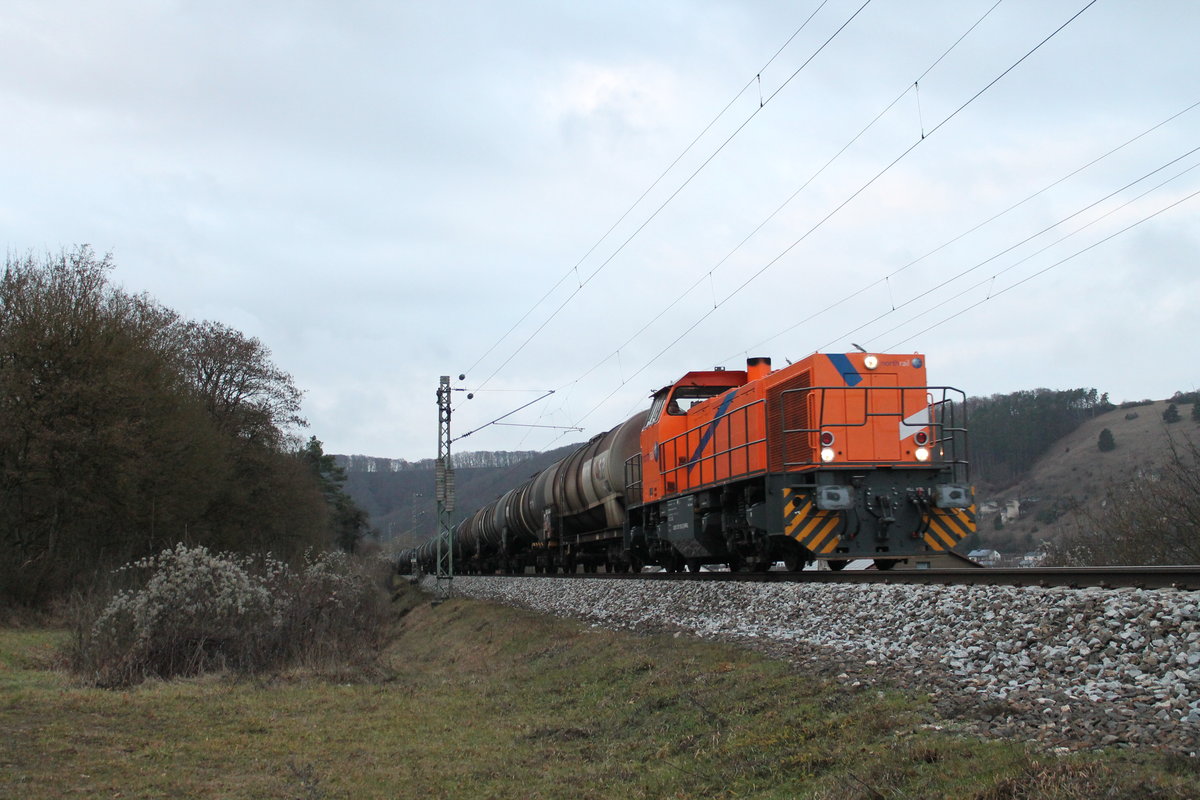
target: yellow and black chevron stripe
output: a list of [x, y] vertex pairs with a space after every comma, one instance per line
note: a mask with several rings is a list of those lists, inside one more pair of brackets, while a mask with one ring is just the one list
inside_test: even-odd
[[976, 529], [975, 505], [962, 509], [951, 509], [931, 508], [926, 531], [923, 536], [925, 543], [932, 549], [940, 551], [949, 550]]
[[783, 489], [784, 510], [784, 529], [786, 534], [795, 539], [812, 553], [823, 555], [833, 552], [840, 539], [838, 531], [843, 515], [837, 511], [824, 511], [816, 508], [810, 492], [788, 488]]

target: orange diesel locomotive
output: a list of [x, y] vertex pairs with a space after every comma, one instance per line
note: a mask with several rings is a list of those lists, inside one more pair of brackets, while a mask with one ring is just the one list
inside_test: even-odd
[[[653, 563], [673, 570], [722, 563], [733, 569], [764, 569], [781, 560], [792, 570], [821, 559], [837, 570], [851, 559], [868, 558], [884, 569], [903, 559], [917, 560], [951, 548], [975, 529], [973, 492], [967, 480], [966, 431], [962, 419], [965, 398], [960, 390], [926, 385], [923, 355], [815, 354], [775, 372], [766, 358], [749, 359], [746, 370], [694, 371], [654, 393], [651, 408], [605, 433], [462, 521], [453, 531], [456, 569], [471, 572], [577, 569], [635, 570]], [[431, 570], [436, 556], [433, 542], [400, 556]]]
[[746, 371], [694, 371], [656, 393], [641, 435], [640, 450], [628, 460], [626, 546], [634, 560], [695, 568], [714, 561], [760, 568], [780, 559], [793, 569], [819, 558], [837, 568], [854, 558], [871, 558], [883, 569], [899, 560], [949, 549], [974, 529], [973, 493], [966, 476], [965, 427], [957, 422], [965, 399], [957, 389], [927, 386], [922, 355], [816, 354], [773, 373], [768, 359], [749, 359]]

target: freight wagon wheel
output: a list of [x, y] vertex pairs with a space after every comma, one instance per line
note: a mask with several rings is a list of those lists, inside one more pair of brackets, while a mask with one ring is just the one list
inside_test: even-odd
[[805, 561], [801, 553], [790, 553], [783, 556], [783, 561], [785, 568], [788, 572], [793, 572], [802, 571]]
[[894, 560], [888, 559], [875, 559], [874, 564], [875, 568], [880, 571], [886, 571], [892, 569], [898, 563]]
[[702, 564], [702, 560], [699, 558], [688, 558], [686, 561], [686, 567], [688, 572], [697, 573], [701, 570]]
[[829, 560], [827, 563], [830, 569], [834, 571], [840, 571], [847, 565], [848, 561], [846, 560]]

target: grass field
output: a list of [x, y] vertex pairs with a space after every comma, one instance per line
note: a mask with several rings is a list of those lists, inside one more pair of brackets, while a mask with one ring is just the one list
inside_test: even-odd
[[1018, 743], [984, 742], [937, 730], [921, 696], [846, 688], [744, 650], [682, 637], [621, 634], [459, 598], [435, 607], [412, 593], [399, 601], [411, 607], [377, 669], [336, 675], [285, 673], [258, 680], [223, 676], [145, 684], [123, 691], [87, 688], [55, 666], [66, 632], [0, 628], [0, 798], [120, 797], [323, 798], [976, 798], [1200, 798], [1200, 767], [1192, 760], [1117, 752], [1060, 756], [1041, 754]]

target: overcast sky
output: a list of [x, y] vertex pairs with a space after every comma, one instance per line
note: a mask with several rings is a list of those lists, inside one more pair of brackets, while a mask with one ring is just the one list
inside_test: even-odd
[[444, 373], [477, 396], [455, 395], [454, 434], [467, 432], [553, 389], [556, 393], [504, 421], [584, 430], [492, 426], [455, 443], [455, 449], [542, 449], [588, 438], [644, 407], [648, 393], [691, 369], [740, 368], [747, 356], [771, 356], [779, 366], [815, 351], [869, 350], [926, 353], [930, 381], [980, 395], [1034, 388], [1097, 387], [1119, 402], [1198, 388], [1200, 277], [1200, 107], [1200, 4], [1192, 0], [1016, 0], [729, 2], [199, 2], [7, 0], [0, 10], [0, 239], [9, 254], [56, 252], [85, 242], [116, 259], [115, 281], [195, 319], [219, 320], [263, 341], [306, 393], [304, 412], [328, 452], [417, 459], [437, 454], [436, 383]]

